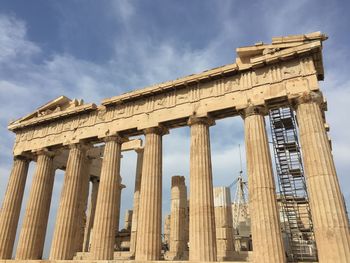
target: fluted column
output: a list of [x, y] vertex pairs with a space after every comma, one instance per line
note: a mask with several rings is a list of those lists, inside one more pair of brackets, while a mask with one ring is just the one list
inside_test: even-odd
[[170, 241], [170, 221], [171, 215], [169, 214], [170, 215], [166, 215], [164, 219], [164, 223], [163, 230], [164, 240], [165, 244], [169, 245]]
[[44, 149], [37, 152], [37, 161], [36, 168], [32, 184], [21, 230], [16, 253], [16, 259], [41, 259], [43, 251], [51, 201], [52, 193], [54, 182], [54, 174], [53, 161], [54, 153]]
[[214, 212], [213, 189], [212, 169], [209, 130], [209, 126], [214, 124], [213, 121], [208, 118], [201, 118], [191, 117], [189, 121], [191, 128], [190, 170], [190, 218], [189, 251], [189, 257], [190, 261], [216, 261], [217, 257], [216, 241]]
[[165, 130], [161, 128], [151, 128], [145, 130], [145, 146], [144, 150], [142, 174], [139, 213], [139, 219], [137, 227], [137, 239], [135, 259], [144, 261], [153, 260], [159, 260], [161, 255], [161, 237], [162, 185], [162, 136], [165, 132]]
[[184, 253], [186, 249], [187, 244], [185, 236], [186, 213], [187, 205], [187, 189], [185, 183], [185, 176], [173, 176], [171, 183], [171, 206], [170, 229], [170, 244], [169, 255], [172, 260], [179, 260], [184, 259]]
[[[122, 188], [123, 190], [126, 186], [124, 184], [120, 184], [119, 187], [119, 193], [116, 200], [115, 199], [116, 209], [116, 221], [115, 232], [115, 236], [118, 236], [119, 232], [120, 222], [120, 216], [121, 200]], [[121, 249], [120, 244], [121, 246], [120, 242], [117, 242], [115, 245], [117, 251]], [[120, 181], [121, 183], [122, 179], [120, 176]]]
[[317, 93], [310, 93], [298, 98], [296, 110], [299, 127], [300, 139], [307, 182], [310, 205], [319, 259], [320, 263], [326, 262], [339, 263], [349, 262], [350, 256], [350, 247], [349, 226], [345, 208], [337, 176], [333, 158], [328, 140], [320, 107], [322, 100], [322, 96]]
[[91, 230], [93, 226], [96, 208], [97, 197], [99, 186], [99, 178], [95, 177], [94, 176], [91, 180], [92, 184], [90, 203], [88, 211], [88, 216], [85, 228], [84, 238], [83, 247], [83, 252], [88, 252], [89, 250], [90, 240]]
[[133, 206], [132, 222], [131, 227], [130, 248], [131, 255], [134, 256], [136, 248], [137, 230], [138, 219], [139, 211], [140, 189], [141, 185], [142, 167], [143, 157], [143, 148], [141, 148], [136, 150], [137, 154], [137, 163], [135, 181], [134, 193]]
[[215, 216], [216, 232], [217, 254], [217, 261], [225, 261], [232, 260], [233, 255], [234, 251], [234, 244], [233, 223], [231, 205], [231, 199], [230, 188], [226, 187], [214, 187], [214, 198]]
[[19, 156], [15, 156], [12, 169], [1, 210], [0, 213], [0, 259], [11, 259], [17, 228], [21, 207], [28, 170], [29, 162], [26, 158]]
[[92, 160], [91, 158], [87, 156], [85, 160], [84, 169], [82, 177], [81, 188], [80, 192], [78, 209], [77, 222], [77, 230], [75, 236], [75, 252], [79, 252], [83, 251], [84, 232], [86, 223], [86, 212], [88, 201], [89, 192], [90, 170]]
[[266, 131], [264, 116], [264, 112], [262, 108], [250, 107], [243, 112], [244, 122], [245, 138], [249, 195], [249, 207], [251, 212], [251, 227], [253, 247], [253, 256], [254, 262], [265, 263], [278, 263], [285, 262], [285, 254], [282, 241], [280, 225], [278, 213], [275, 186], [270, 153]]
[[111, 260], [113, 257], [115, 238], [117, 211], [116, 201], [120, 193], [120, 169], [121, 149], [121, 145], [124, 140], [117, 135], [108, 137], [105, 139], [106, 143], [105, 146], [100, 178], [99, 191], [97, 198], [96, 210], [96, 214], [93, 227], [93, 232], [91, 244], [91, 259], [100, 260]]
[[126, 210], [124, 218], [124, 229], [128, 231], [131, 231], [132, 220], [133, 210]]
[[65, 260], [72, 259], [74, 255], [75, 245], [75, 235], [77, 227], [77, 218], [82, 180], [86, 155], [86, 146], [79, 144], [72, 144], [70, 148], [63, 186], [56, 221], [51, 247], [49, 259], [52, 260]]

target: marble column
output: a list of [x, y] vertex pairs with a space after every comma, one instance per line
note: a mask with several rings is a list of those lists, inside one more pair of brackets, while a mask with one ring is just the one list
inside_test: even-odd
[[216, 261], [217, 257], [214, 208], [212, 171], [210, 142], [209, 127], [215, 123], [210, 118], [203, 118], [191, 117], [188, 123], [191, 128], [190, 164], [190, 212], [189, 257], [190, 261]]
[[83, 252], [88, 252], [89, 250], [90, 242], [91, 230], [93, 226], [96, 208], [97, 197], [99, 186], [99, 178], [97, 177], [92, 177], [91, 180], [92, 184], [92, 188], [91, 193], [90, 202], [88, 210], [88, 215], [86, 224], [85, 229], [83, 247]]
[[29, 164], [29, 160], [21, 156], [15, 156], [12, 169], [1, 210], [0, 211], [0, 259], [11, 259], [16, 233], [21, 207], [24, 191], [28, 170]]
[[339, 263], [348, 262], [350, 258], [350, 241], [348, 220], [338, 180], [333, 158], [324, 123], [320, 106], [323, 100], [321, 95], [317, 93], [311, 93], [301, 96], [297, 101], [296, 110], [301, 144], [309, 197], [314, 230], [318, 253], [320, 263], [325, 262]]
[[184, 252], [186, 251], [187, 241], [185, 237], [186, 212], [187, 204], [187, 189], [185, 183], [185, 176], [173, 176], [171, 183], [171, 206], [170, 229], [170, 242], [169, 257], [173, 260], [184, 260]]
[[42, 258], [48, 220], [54, 181], [54, 174], [53, 161], [54, 153], [44, 149], [36, 152], [37, 160], [35, 172], [28, 200], [18, 243], [16, 254], [16, 259], [20, 259], [22, 260], [29, 259], [33, 260]]
[[[116, 209], [116, 219], [115, 232], [115, 236], [117, 236], [119, 235], [120, 219], [120, 215], [121, 201], [121, 197], [122, 191], [126, 186], [124, 184], [120, 184], [119, 187], [119, 193], [116, 200], [115, 199]], [[116, 242], [115, 246], [117, 251], [121, 250], [120, 243], [121, 242]], [[120, 176], [120, 181], [121, 183], [122, 179]]]
[[127, 210], [124, 217], [124, 229], [131, 232], [132, 219], [133, 211], [134, 210]]
[[133, 206], [132, 222], [131, 227], [130, 248], [130, 252], [132, 256], [133, 257], [134, 257], [136, 249], [137, 230], [139, 206], [140, 194], [141, 178], [142, 172], [143, 152], [143, 148], [142, 148], [134, 150], [137, 152], [137, 163], [135, 181], [134, 193]]
[[228, 261], [233, 259], [234, 251], [234, 244], [233, 223], [231, 205], [231, 199], [230, 188], [226, 187], [215, 187], [213, 192], [214, 192], [215, 221], [216, 227], [217, 258], [218, 261]]
[[159, 260], [161, 256], [161, 236], [162, 202], [162, 136], [166, 131], [162, 128], [156, 127], [158, 128], [150, 128], [145, 130], [145, 146], [144, 150], [142, 174], [139, 211], [139, 219], [137, 227], [137, 239], [135, 259], [144, 261], [155, 260]]
[[164, 237], [164, 242], [169, 248], [170, 238], [170, 223], [171, 215], [169, 214], [170, 215], [166, 215], [164, 219], [163, 233]]
[[70, 145], [68, 160], [64, 177], [63, 189], [62, 190], [57, 214], [55, 228], [52, 241], [49, 259], [52, 260], [68, 260], [73, 259], [75, 247], [75, 235], [77, 227], [77, 219], [82, 180], [84, 173], [84, 166], [86, 158], [86, 146], [81, 144]]
[[77, 220], [77, 229], [75, 237], [75, 252], [83, 252], [84, 233], [86, 222], [86, 212], [88, 201], [89, 192], [90, 170], [92, 160], [90, 157], [86, 157], [84, 167], [84, 171], [83, 171], [81, 187], [79, 199], [78, 211]]
[[251, 227], [253, 246], [253, 261], [261, 263], [280, 263], [286, 261], [282, 240], [277, 203], [275, 185], [268, 141], [265, 124], [264, 113], [264, 108], [250, 107], [243, 112], [245, 137], [249, 196], [249, 208], [251, 212]]
[[117, 216], [118, 218], [116, 201], [120, 193], [120, 171], [121, 149], [121, 145], [124, 139], [117, 135], [113, 136], [110, 136], [105, 139], [106, 144], [105, 145], [104, 154], [101, 171], [99, 190], [97, 198], [96, 210], [90, 251], [91, 259], [98, 260], [109, 260], [113, 259], [116, 226]]

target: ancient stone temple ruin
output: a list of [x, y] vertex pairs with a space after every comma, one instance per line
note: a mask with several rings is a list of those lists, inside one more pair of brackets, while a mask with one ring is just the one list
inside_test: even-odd
[[[325, 119], [326, 102], [317, 82], [324, 79], [322, 56], [322, 42], [328, 38], [323, 34], [317, 32], [311, 34], [272, 38], [272, 44], [257, 43], [252, 46], [237, 48], [237, 57], [235, 63], [212, 69], [196, 74], [105, 99], [100, 105], [88, 104], [62, 96], [49, 102], [32, 113], [9, 124], [8, 128], [16, 134], [13, 152], [13, 167], [5, 193], [0, 215], [0, 263], [15, 261], [37, 260], [42, 258], [56, 169], [65, 170], [64, 180], [49, 257], [46, 261], [67, 261], [132, 260], [136, 261], [185, 260], [200, 262], [209, 261], [239, 261], [239, 251], [235, 245], [230, 196], [228, 188], [213, 188], [213, 181], [209, 133], [216, 120], [236, 116], [244, 120], [245, 145], [248, 182], [252, 251], [246, 259], [252, 262], [287, 262], [286, 249], [283, 240], [273, 170], [265, 119], [271, 110], [286, 107], [291, 108], [296, 117], [307, 186], [308, 198], [319, 262], [346, 263], [350, 258], [350, 241], [348, 220], [334, 165]], [[167, 249], [162, 240], [162, 137], [176, 127], [190, 126], [190, 181], [185, 183], [183, 176], [173, 176], [171, 188], [171, 214], [166, 221], [167, 229], [163, 230], [167, 240]], [[137, 151], [136, 173], [133, 209], [126, 214], [124, 230], [115, 233], [119, 224], [122, 187], [120, 173], [121, 151]], [[25, 211], [17, 248], [14, 245], [28, 169], [29, 162], [35, 162], [35, 171]], [[144, 141], [129, 139], [144, 134]]]

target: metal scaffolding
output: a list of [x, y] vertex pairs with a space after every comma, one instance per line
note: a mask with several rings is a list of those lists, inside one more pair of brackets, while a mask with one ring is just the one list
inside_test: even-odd
[[308, 197], [303, 168], [294, 112], [290, 107], [271, 109], [269, 114], [276, 169], [279, 186], [278, 202], [280, 207], [280, 217], [282, 225], [282, 229], [285, 239], [285, 246], [289, 262], [304, 261], [317, 261], [317, 251], [314, 236], [312, 220], [310, 210]]

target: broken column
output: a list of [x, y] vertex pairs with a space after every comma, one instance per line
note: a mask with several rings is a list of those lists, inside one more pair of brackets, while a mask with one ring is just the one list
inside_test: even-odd
[[348, 220], [338, 180], [331, 150], [324, 124], [322, 113], [320, 108], [323, 101], [321, 94], [313, 92], [302, 96], [296, 101], [296, 110], [299, 127], [300, 139], [302, 150], [309, 197], [315, 237], [318, 251], [319, 262], [330, 262], [334, 263], [347, 262], [350, 258], [350, 241]]
[[214, 199], [215, 215], [216, 233], [217, 255], [217, 261], [227, 261], [232, 260], [234, 252], [234, 244], [233, 225], [231, 205], [231, 201], [230, 188], [226, 187], [214, 187]]
[[170, 225], [171, 215], [169, 214], [170, 215], [166, 215], [164, 219], [164, 229], [163, 227], [164, 231], [163, 233], [164, 235], [164, 239], [165, 245], [166, 243], [169, 248], [170, 238]]
[[261, 263], [281, 263], [286, 261], [282, 240], [277, 203], [275, 185], [273, 174], [271, 158], [265, 124], [264, 113], [264, 108], [256, 107], [249, 107], [243, 112], [245, 137], [247, 166], [249, 198], [249, 207], [251, 212], [251, 227], [253, 246], [253, 261]]
[[191, 128], [190, 164], [190, 212], [189, 257], [190, 261], [217, 261], [216, 248], [215, 218], [214, 213], [213, 185], [209, 130], [209, 126], [215, 124], [210, 118], [203, 118], [191, 117], [188, 123]]
[[184, 254], [187, 245], [187, 241], [185, 235], [186, 214], [187, 202], [187, 189], [185, 183], [185, 176], [173, 176], [171, 183], [171, 206], [170, 229], [170, 245], [168, 257], [172, 260], [179, 260], [184, 259]]
[[130, 231], [131, 231], [132, 219], [133, 214], [133, 210], [127, 210], [125, 214], [124, 223], [124, 229]]

